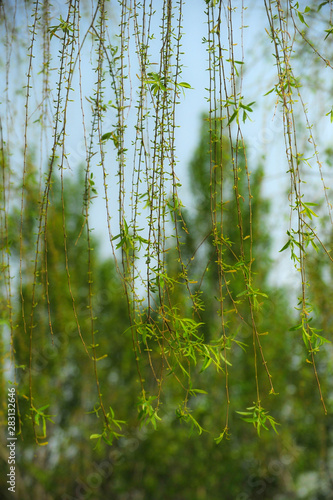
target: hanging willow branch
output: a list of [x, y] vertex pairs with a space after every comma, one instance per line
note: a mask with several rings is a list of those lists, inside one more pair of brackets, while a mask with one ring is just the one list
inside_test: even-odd
[[[228, 434], [232, 401], [230, 388], [234, 381], [230, 371], [233, 334], [229, 326], [231, 317], [245, 329], [251, 327], [253, 342], [253, 387], [257, 428], [260, 433], [260, 415], [267, 415], [260, 403], [267, 379], [270, 393], [274, 394], [273, 383], [258, 325], [257, 311], [267, 295], [256, 287], [254, 270], [253, 193], [244, 130], [254, 109], [243, 80], [246, 63], [243, 34], [248, 10], [230, 0], [202, 0], [203, 18], [207, 24], [207, 36], [204, 40], [207, 49], [208, 89], [209, 184], [210, 210], [209, 231], [188, 264], [183, 251], [184, 238], [189, 232], [181, 200], [181, 175], [176, 152], [178, 126], [177, 109], [195, 83], [182, 80], [183, 1], [165, 0], [157, 5], [152, 1], [123, 0], [113, 7], [103, 0], [91, 2], [84, 13], [84, 2], [71, 0], [56, 14], [48, 1], [38, 1], [25, 5], [30, 40], [26, 49], [18, 48], [17, 57], [28, 54], [24, 59], [26, 78], [25, 86], [22, 154], [13, 151], [15, 144], [11, 139], [12, 93], [10, 89], [11, 61], [15, 47], [14, 30], [19, 14], [1, 3], [2, 28], [6, 43], [6, 114], [0, 122], [1, 167], [2, 171], [1, 212], [2, 265], [4, 272], [2, 307], [10, 332], [10, 357], [15, 367], [15, 333], [13, 315], [12, 266], [17, 265], [9, 256], [8, 222], [11, 211], [11, 175], [19, 176], [21, 188], [19, 244], [19, 276], [22, 334], [29, 342], [28, 369], [28, 394], [19, 388], [20, 395], [28, 399], [36, 443], [44, 444], [45, 436], [38, 435], [38, 378], [34, 371], [34, 346], [40, 319], [39, 304], [46, 303], [50, 340], [54, 342], [53, 305], [50, 297], [49, 254], [49, 216], [55, 179], [60, 177], [64, 262], [74, 321], [95, 381], [97, 402], [92, 411], [104, 417], [102, 436], [110, 445], [120, 428], [111, 406], [108, 412], [99, 380], [98, 361], [105, 356], [99, 352], [95, 329], [92, 224], [92, 201], [99, 196], [104, 197], [106, 227], [116, 268], [122, 281], [130, 325], [131, 345], [138, 374], [140, 419], [156, 426], [168, 374], [183, 393], [176, 415], [202, 432], [202, 427], [191, 413], [190, 396], [194, 395], [193, 378], [198, 376], [197, 365], [202, 366], [202, 372], [212, 364], [225, 380], [225, 420], [218, 441]], [[309, 353], [325, 412], [325, 405], [314, 355], [324, 341], [310, 324], [312, 307], [309, 300], [307, 245], [317, 239], [331, 261], [330, 251], [323, 244], [313, 223], [313, 216], [317, 216], [302, 189], [304, 156], [300, 144], [295, 108], [300, 106], [323, 186], [327, 211], [332, 225], [332, 209], [314, 136], [293, 63], [294, 47], [298, 39], [305, 41], [327, 66], [332, 67], [326, 56], [307, 38], [299, 24], [305, 20], [296, 3], [264, 0], [269, 35], [274, 51], [277, 80], [274, 88], [283, 118], [286, 155], [290, 180], [290, 222], [287, 245], [300, 278], [299, 329]], [[71, 260], [66, 221], [66, 187], [67, 169], [83, 168], [85, 181], [82, 212], [84, 220], [75, 244], [84, 237], [86, 242], [88, 330], [79, 313], [71, 275], [75, 265]], [[37, 133], [40, 141], [39, 210], [31, 267], [32, 250], [25, 241], [26, 210], [28, 193], [27, 179], [34, 171], [29, 157], [31, 144], [37, 147]], [[216, 264], [217, 302], [219, 324], [214, 338], [207, 338], [202, 317], [208, 266]], [[83, 167], [73, 163], [72, 126], [84, 141]], [[202, 248], [209, 245], [215, 250], [201, 275], [191, 271]], [[235, 209], [235, 242], [226, 230], [226, 205], [229, 201]], [[237, 294], [229, 280], [232, 274], [242, 277], [242, 290]], [[20, 174], [12, 163], [11, 155], [22, 166]], [[98, 177], [102, 179], [102, 195], [98, 193]], [[230, 178], [232, 182], [231, 196], [227, 188]], [[38, 108], [39, 119], [33, 121]]]

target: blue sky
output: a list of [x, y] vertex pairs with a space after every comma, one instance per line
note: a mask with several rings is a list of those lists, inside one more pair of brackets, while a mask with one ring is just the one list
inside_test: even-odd
[[[274, 247], [279, 279], [284, 275], [287, 280], [293, 267], [285, 256], [276, 252], [283, 246], [288, 223], [289, 208], [285, 198], [288, 184], [287, 164], [285, 158], [281, 110], [276, 108], [274, 94], [263, 96], [276, 82], [274, 60], [271, 55], [272, 47], [265, 31], [268, 25], [261, 2], [249, 1], [244, 12], [244, 24], [248, 26], [244, 31], [244, 75], [243, 88], [244, 102], [255, 102], [251, 123], [247, 121], [242, 128], [248, 149], [247, 153], [250, 171], [254, 169], [259, 161], [263, 161], [265, 169], [264, 195], [272, 199], [271, 229], [277, 243]], [[208, 80], [206, 47], [202, 40], [207, 34], [204, 0], [193, 0], [184, 3], [183, 12], [182, 62], [183, 68], [181, 79], [193, 87], [182, 96], [176, 112], [177, 129], [176, 136], [177, 175], [183, 185], [180, 195], [185, 205], [190, 208], [196, 205], [188, 188], [187, 165], [193, 154], [199, 137], [201, 114], [208, 110], [207, 97]], [[19, 53], [22, 61], [18, 65], [12, 58], [9, 76], [11, 106], [11, 115], [7, 114], [4, 99], [1, 106], [2, 116], [11, 119], [13, 126], [10, 136], [13, 143], [23, 147], [22, 135], [24, 119], [24, 90], [28, 61], [26, 57], [29, 35], [26, 23], [30, 14], [18, 9], [16, 16], [18, 35], [22, 41]], [[67, 148], [70, 170], [66, 173], [74, 172], [85, 159], [85, 153], [78, 81], [77, 76], [73, 81], [73, 101], [68, 108]], [[103, 242], [102, 247], [105, 254], [110, 251], [106, 233], [106, 218], [103, 196], [102, 175], [96, 166], [93, 170], [100, 196], [95, 200], [92, 212], [92, 225]], [[90, 103], [84, 98], [92, 95], [96, 76], [91, 67], [91, 46], [88, 42], [83, 52], [81, 65], [83, 102], [87, 130], [89, 134]], [[33, 90], [29, 109], [30, 125], [38, 118], [41, 99], [41, 78], [38, 74], [41, 66], [41, 50], [37, 44], [33, 66]], [[317, 102], [310, 117], [315, 123], [315, 132], [322, 144], [328, 143], [332, 133], [332, 126], [327, 117], [319, 120], [317, 111], [324, 115], [326, 103], [317, 97]], [[133, 37], [130, 46], [132, 101], [128, 119], [128, 129], [132, 129], [135, 122], [135, 99], [139, 81], [137, 80]], [[235, 1], [236, 9], [234, 15], [235, 54], [239, 60], [243, 57], [240, 42], [241, 25], [240, 12], [241, 1]], [[110, 168], [109, 197], [113, 202], [117, 197], [117, 186], [113, 174], [112, 153], [107, 149]], [[160, 47], [157, 17], [153, 25], [157, 43], [151, 47], [151, 61], [158, 61], [158, 52]], [[114, 4], [110, 2], [111, 10], [109, 25], [111, 36], [117, 31], [117, 10], [112, 11]], [[58, 0], [54, 4], [55, 19], [65, 14], [65, 3]], [[53, 60], [50, 67], [57, 67], [57, 52], [59, 45], [53, 36], [51, 43]], [[38, 127], [37, 123], [29, 136], [29, 143], [39, 148]], [[43, 163], [45, 167], [51, 142], [50, 129], [45, 137]], [[106, 114], [103, 132], [108, 132], [114, 121], [114, 116]], [[12, 161], [15, 169], [21, 169], [21, 156], [15, 152]], [[116, 233], [117, 207], [113, 203], [114, 230]], [[322, 198], [319, 183], [315, 190], [315, 198]], [[309, 178], [313, 187], [315, 182], [314, 167]], [[313, 103], [315, 98], [305, 90], [305, 96]], [[52, 72], [52, 86], [56, 81], [57, 69]], [[83, 34], [86, 22], [83, 18], [81, 29]], [[323, 69], [323, 79], [329, 70]], [[52, 102], [50, 98], [49, 107], [52, 114]], [[226, 32], [223, 39], [227, 48]], [[5, 77], [2, 82], [4, 96]], [[131, 164], [130, 153], [127, 165]]]

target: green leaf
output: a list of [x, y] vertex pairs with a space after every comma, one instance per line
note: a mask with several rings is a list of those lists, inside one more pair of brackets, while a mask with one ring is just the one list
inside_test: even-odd
[[227, 365], [232, 366], [232, 364], [224, 357], [222, 353], [220, 353], [220, 356], [221, 358]]
[[275, 420], [273, 419], [269, 419], [271, 425], [275, 433], [278, 434], [278, 432], [276, 428], [276, 425], [280, 425], [279, 423], [275, 422]]
[[323, 2], [318, 6], [318, 12], [320, 11], [322, 7], [330, 3], [330, 0], [327, 0]]
[[306, 214], [312, 221], [312, 216], [318, 217], [318, 216], [314, 211], [309, 208], [309, 205], [315, 205], [313, 204], [307, 203], [303, 203], [302, 205], [303, 211], [302, 209], [301, 214]]
[[208, 357], [206, 357], [202, 367], [200, 371], [201, 372], [205, 371], [210, 365], [212, 362], [212, 358]]
[[281, 252], [288, 248], [290, 246], [291, 240], [289, 239], [287, 243], [278, 251]]
[[302, 13], [298, 11], [298, 16], [301, 22], [307, 26], [308, 27], [309, 27], [307, 23], [305, 22], [304, 17]]
[[240, 106], [242, 108], [247, 110], [248, 111], [252, 112], [254, 110], [250, 107], [254, 104], [255, 104], [255, 100], [253, 103], [252, 101], [249, 105], [245, 105], [241, 103]]
[[192, 389], [191, 388], [190, 393], [194, 393], [195, 395], [195, 393], [204, 394], [209, 394], [205, 391], [200, 389]]
[[327, 30], [324, 30], [327, 34], [324, 39], [325, 40], [327, 39], [329, 35], [333, 34], [333, 28], [331, 28]]
[[271, 93], [275, 90], [275, 87], [274, 87], [266, 93], [263, 95], [265, 96], [269, 95]]
[[51, 405], [48, 405], [50, 404], [46, 405], [42, 407], [35, 411], [39, 412], [37, 413], [41, 413], [44, 412], [42, 411], [46, 409]]
[[102, 141], [105, 141], [111, 138], [112, 136], [112, 132], [110, 132], [103, 134], [103, 136], [101, 138]]
[[333, 122], [333, 106], [332, 108], [328, 113], [327, 112], [325, 116], [329, 116], [330, 114], [330, 120], [332, 124]]
[[236, 117], [238, 114], [238, 110], [235, 110], [233, 114], [231, 116], [227, 124], [228, 127]]
[[106, 358], [107, 356], [108, 358], [108, 354], [105, 354], [101, 356], [102, 357], [96, 358], [95, 359], [96, 362]]
[[192, 89], [191, 85], [189, 83], [185, 82], [180, 82], [178, 85], [178, 86], [190, 89]]
[[315, 334], [315, 336], [319, 341], [320, 339], [321, 345], [325, 343], [330, 343], [332, 342], [328, 339], [317, 334]]
[[289, 329], [289, 331], [295, 331], [301, 329], [303, 325], [302, 324], [302, 323], [299, 324], [294, 326]]

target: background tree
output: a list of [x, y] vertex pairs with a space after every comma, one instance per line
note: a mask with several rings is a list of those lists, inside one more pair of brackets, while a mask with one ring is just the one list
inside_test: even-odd
[[[161, 419], [155, 431], [152, 425], [140, 429], [133, 403], [137, 390], [137, 374], [132, 362], [132, 352], [126, 347], [131, 340], [129, 335], [125, 299], [113, 263], [100, 257], [96, 240], [92, 241], [94, 252], [93, 270], [98, 291], [94, 297], [95, 324], [101, 355], [108, 354], [99, 364], [99, 379], [102, 392], [120, 419], [127, 419], [128, 425], [122, 429], [123, 436], [111, 447], [93, 447], [86, 436], [96, 432], [96, 417], [91, 412], [97, 399], [96, 388], [91, 376], [92, 362], [86, 362], [83, 345], [72, 318], [72, 302], [66, 292], [67, 277], [64, 263], [53, 255], [62, 254], [63, 234], [61, 189], [57, 180], [52, 186], [52, 230], [48, 235], [49, 263], [48, 274], [57, 273], [58, 288], [49, 287], [50, 301], [53, 305], [53, 346], [49, 337], [46, 294], [39, 293], [36, 314], [44, 328], [39, 331], [41, 350], [32, 354], [39, 379], [37, 408], [50, 404], [43, 412], [53, 415], [54, 425], [46, 419], [49, 444], [36, 453], [33, 446], [33, 433], [24, 428], [24, 438], [18, 460], [21, 473], [19, 494], [22, 499], [37, 496], [66, 499], [83, 497], [146, 498], [211, 498], [223, 492], [235, 498], [273, 498], [277, 495], [297, 497], [306, 473], [310, 473], [321, 485], [317, 487], [318, 497], [329, 498], [329, 451], [331, 447], [329, 421], [323, 419], [310, 370], [304, 370], [304, 352], [294, 332], [289, 331], [292, 313], [287, 290], [271, 287], [265, 273], [256, 275], [256, 285], [269, 296], [258, 312], [259, 330], [270, 334], [263, 337], [264, 347], [275, 377], [279, 396], [264, 402], [280, 424], [279, 435], [262, 430], [259, 441], [254, 430], [244, 425], [239, 414], [230, 412], [230, 438], [220, 447], [214, 441], [223, 425], [227, 405], [222, 373], [217, 373], [213, 366], [199, 363], [192, 373], [193, 387], [203, 391], [189, 397], [188, 406], [195, 418], [205, 430], [200, 436], [196, 431], [190, 435], [177, 410], [179, 399], [178, 383], [170, 376], [161, 396]], [[231, 312], [227, 327], [231, 338], [232, 364], [229, 368], [230, 398], [235, 408], [241, 411], [256, 394], [251, 373], [253, 369], [251, 329], [241, 303], [237, 305], [244, 319]], [[66, 184], [64, 202], [69, 258], [81, 259], [80, 271], [71, 276], [72, 290], [82, 300], [77, 305], [83, 335], [88, 346], [90, 325], [86, 299], [88, 294], [83, 268], [87, 268], [86, 232], [81, 232], [84, 216], [70, 209], [85, 192], [83, 178]], [[216, 261], [209, 215], [210, 207], [203, 204], [196, 210], [182, 215], [188, 232], [184, 231], [183, 256], [189, 259], [200, 245], [202, 260], [212, 269], [210, 279], [206, 281], [208, 298], [216, 296]], [[253, 174], [258, 177], [256, 203], [253, 208], [253, 229], [259, 230], [265, 246], [258, 240], [261, 259], [269, 261], [269, 238], [265, 229], [268, 217], [267, 200], [263, 200], [260, 193], [260, 168]], [[199, 192], [204, 171], [209, 168], [209, 138], [207, 123], [204, 119], [200, 144], [189, 167], [194, 192]], [[31, 204], [24, 215], [27, 219], [25, 244], [33, 254], [37, 204], [33, 201], [38, 188], [32, 172], [29, 185]], [[213, 337], [218, 324], [218, 304], [210, 300], [201, 312], [201, 333], [208, 339]], [[21, 366], [27, 363], [28, 353], [23, 328], [19, 325], [16, 332], [16, 357]], [[184, 287], [178, 285], [173, 296], [174, 305], [190, 308]], [[23, 394], [30, 389], [25, 368], [19, 368], [17, 381]], [[241, 287], [242, 277], [240, 273], [233, 273], [230, 289], [234, 296]], [[197, 234], [198, 241], [188, 240], [198, 217], [207, 222]], [[169, 273], [176, 278], [178, 265], [175, 251], [170, 254]], [[190, 269], [190, 281], [202, 274], [201, 265]], [[20, 408], [22, 417], [29, 414], [29, 406], [22, 397]], [[234, 220], [226, 217], [225, 230], [234, 230]], [[229, 163], [225, 160], [225, 175], [233, 175]], [[13, 213], [12, 228], [21, 215]], [[229, 266], [234, 266], [234, 255], [230, 253]], [[146, 367], [145, 377], [149, 377], [150, 367]], [[323, 382], [326, 388], [326, 374], [322, 372]], [[321, 282], [320, 287], [323, 291], [328, 285]], [[23, 296], [30, 296], [28, 286]], [[301, 459], [306, 449], [306, 462]], [[17, 304], [18, 319], [21, 305]], [[314, 498], [311, 490], [307, 498]]]

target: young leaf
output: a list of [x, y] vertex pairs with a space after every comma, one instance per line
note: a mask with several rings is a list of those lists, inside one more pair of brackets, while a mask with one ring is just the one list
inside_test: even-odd
[[278, 251], [281, 252], [288, 248], [291, 242], [290, 238], [287, 243]]
[[178, 85], [178, 86], [190, 89], [192, 89], [191, 85], [189, 83], [185, 82], [180, 82]]
[[112, 132], [108, 132], [108, 133], [103, 134], [101, 138], [102, 141], [105, 141], [111, 138], [112, 136]]

